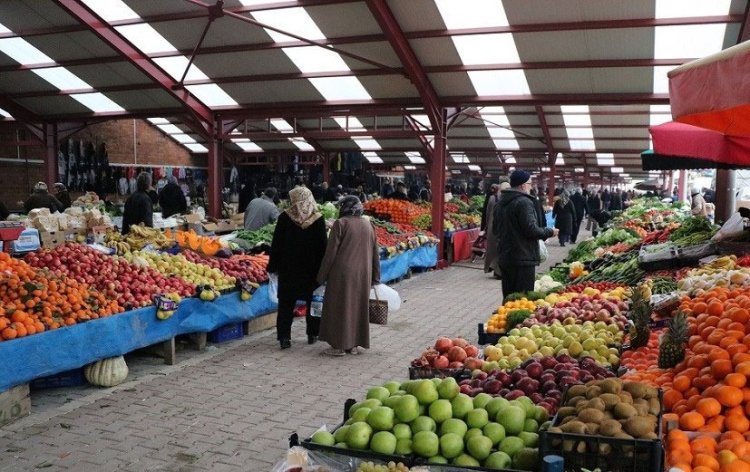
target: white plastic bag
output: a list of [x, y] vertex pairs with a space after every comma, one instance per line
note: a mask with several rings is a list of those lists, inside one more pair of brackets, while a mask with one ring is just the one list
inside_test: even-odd
[[719, 230], [711, 239], [714, 242], [718, 242], [724, 240], [730, 240], [742, 236], [744, 233], [744, 224], [742, 216], [736, 211], [724, 224]]
[[541, 262], [545, 262], [547, 260], [548, 256], [548, 250], [547, 250], [545, 242], [543, 240], [539, 240], [539, 246], [540, 260]]
[[377, 299], [388, 302], [388, 308], [389, 312], [394, 312], [399, 310], [401, 305], [401, 300], [397, 291], [384, 284], [380, 284], [373, 287], [371, 290], [369, 298], [374, 300]]
[[269, 298], [272, 303], [278, 304], [278, 276], [274, 273], [269, 273]]

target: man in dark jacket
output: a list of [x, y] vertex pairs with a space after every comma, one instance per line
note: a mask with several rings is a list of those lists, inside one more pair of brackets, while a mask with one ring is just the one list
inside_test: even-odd
[[580, 187], [578, 190], [577, 188], [574, 194], [570, 197], [572, 202], [575, 209], [575, 220], [573, 223], [573, 230], [571, 236], [571, 242], [576, 243], [581, 224], [586, 214], [586, 201], [585, 197], [581, 193]]
[[46, 183], [39, 181], [34, 187], [32, 195], [24, 202], [24, 209], [27, 214], [32, 210], [39, 208], [48, 208], [51, 213], [60, 212], [64, 210], [63, 205], [52, 195], [48, 193], [48, 188]]
[[187, 204], [185, 196], [178, 184], [175, 177], [170, 175], [167, 184], [162, 190], [159, 195], [159, 204], [161, 208], [163, 218], [167, 218], [173, 215], [177, 215], [185, 213], [187, 210]]
[[419, 194], [419, 199], [425, 202], [431, 202], [432, 199], [431, 184], [430, 180], [426, 180], [424, 184], [424, 186], [421, 190]]
[[409, 201], [406, 184], [402, 182], [398, 182], [396, 185], [396, 190], [387, 196], [386, 198], [391, 199], [395, 199], [400, 200]]
[[619, 189], [615, 189], [610, 195], [610, 199], [609, 208], [610, 211], [620, 211], [623, 209], [622, 204], [623, 203]]
[[510, 177], [511, 189], [501, 191], [500, 201], [496, 204], [493, 217], [493, 230], [499, 242], [498, 249], [498, 263], [503, 277], [502, 282], [503, 296], [518, 292], [528, 292], [533, 290], [535, 278], [535, 266], [540, 263], [539, 241], [557, 235], [559, 230], [539, 226], [535, 202], [533, 197], [529, 193], [531, 189], [530, 174], [522, 170], [515, 170]]
[[72, 207], [72, 201], [68, 191], [66, 187], [63, 183], [57, 182], [59, 183], [55, 183], [55, 188], [56, 192], [55, 197], [63, 206], [63, 210]]
[[137, 191], [130, 196], [126, 201], [123, 213], [123, 223], [122, 234], [128, 234], [131, 225], [136, 225], [142, 223], [148, 227], [153, 227], [153, 213], [152, 200], [148, 193], [151, 186], [151, 175], [145, 172], [141, 172], [137, 178]]

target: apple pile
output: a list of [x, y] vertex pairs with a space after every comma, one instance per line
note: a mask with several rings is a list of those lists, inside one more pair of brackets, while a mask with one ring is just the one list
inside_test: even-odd
[[399, 455], [392, 460], [415, 456], [418, 462], [498, 469], [539, 470], [538, 433], [540, 426], [547, 422], [549, 415], [545, 408], [535, 405], [530, 398], [523, 396], [510, 400], [481, 393], [473, 398], [460, 392], [460, 387], [453, 377], [442, 379], [423, 379], [404, 382], [388, 382], [382, 386], [368, 389], [366, 400], [355, 403], [348, 411], [349, 419], [339, 428], [332, 432], [319, 430], [310, 438], [313, 443], [337, 448], [366, 450], [381, 454]]
[[153, 296], [158, 293], [176, 293], [182, 297], [193, 296], [196, 287], [179, 277], [166, 277], [153, 268], [133, 265], [119, 256], [111, 257], [84, 245], [73, 243], [67, 243], [52, 249], [45, 249], [30, 253], [25, 258], [27, 263], [36, 268], [46, 268], [59, 277], [66, 276], [95, 288], [111, 299], [116, 299], [119, 304], [127, 309], [149, 306], [153, 304]]
[[560, 405], [564, 389], [570, 385], [582, 384], [594, 380], [602, 379], [615, 376], [613, 372], [597, 364], [592, 357], [583, 357], [577, 360], [568, 355], [560, 355], [556, 357], [548, 356], [540, 358], [531, 358], [524, 362], [520, 367], [509, 372], [504, 370], [496, 369], [490, 372], [476, 372], [472, 379], [467, 379], [460, 382], [460, 392], [475, 398], [480, 392], [502, 397], [508, 400], [514, 400], [523, 396], [530, 398], [534, 404], [545, 408], [553, 416]]
[[628, 303], [621, 301], [604, 299], [597, 295], [592, 296], [580, 295], [569, 301], [558, 302], [552, 307], [541, 306], [520, 325], [529, 327], [538, 324], [549, 325], [555, 320], [565, 324], [565, 320], [571, 318], [577, 322], [603, 322], [609, 325], [616, 325], [620, 330], [624, 330], [628, 322], [627, 315]]
[[480, 351], [478, 347], [469, 343], [463, 338], [459, 337], [455, 338], [439, 337], [433, 347], [428, 348], [417, 358], [411, 362], [411, 367], [446, 369], [466, 369], [473, 370], [482, 368], [484, 361], [478, 358]]

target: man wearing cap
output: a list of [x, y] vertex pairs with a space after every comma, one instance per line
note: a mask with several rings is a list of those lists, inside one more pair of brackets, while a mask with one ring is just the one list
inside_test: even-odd
[[32, 210], [39, 208], [48, 208], [51, 213], [58, 212], [56, 211], [62, 212], [64, 209], [62, 203], [53, 196], [48, 193], [48, 188], [46, 183], [39, 181], [34, 187], [33, 192], [24, 204], [24, 209], [27, 214]]
[[529, 173], [522, 170], [515, 170], [510, 177], [511, 188], [502, 191], [499, 202], [495, 206], [493, 218], [493, 230], [498, 240], [498, 262], [502, 275], [502, 288], [504, 297], [512, 293], [533, 291], [535, 278], [535, 268], [540, 262], [539, 241], [558, 235], [558, 230], [539, 226], [534, 200], [530, 193], [532, 187]]

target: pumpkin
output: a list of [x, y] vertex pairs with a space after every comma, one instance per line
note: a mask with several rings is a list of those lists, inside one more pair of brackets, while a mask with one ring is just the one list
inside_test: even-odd
[[223, 247], [221, 243], [217, 240], [212, 238], [208, 238], [204, 237], [201, 243], [201, 252], [206, 255], [212, 257], [216, 255], [219, 250]]
[[188, 247], [194, 251], [198, 251], [201, 245], [202, 237], [196, 234], [194, 231], [190, 230], [187, 235], [187, 239]]
[[121, 384], [127, 378], [128, 372], [128, 368], [123, 356], [108, 358], [86, 366], [84, 370], [84, 375], [88, 382], [94, 385], [105, 387], [112, 387]]

